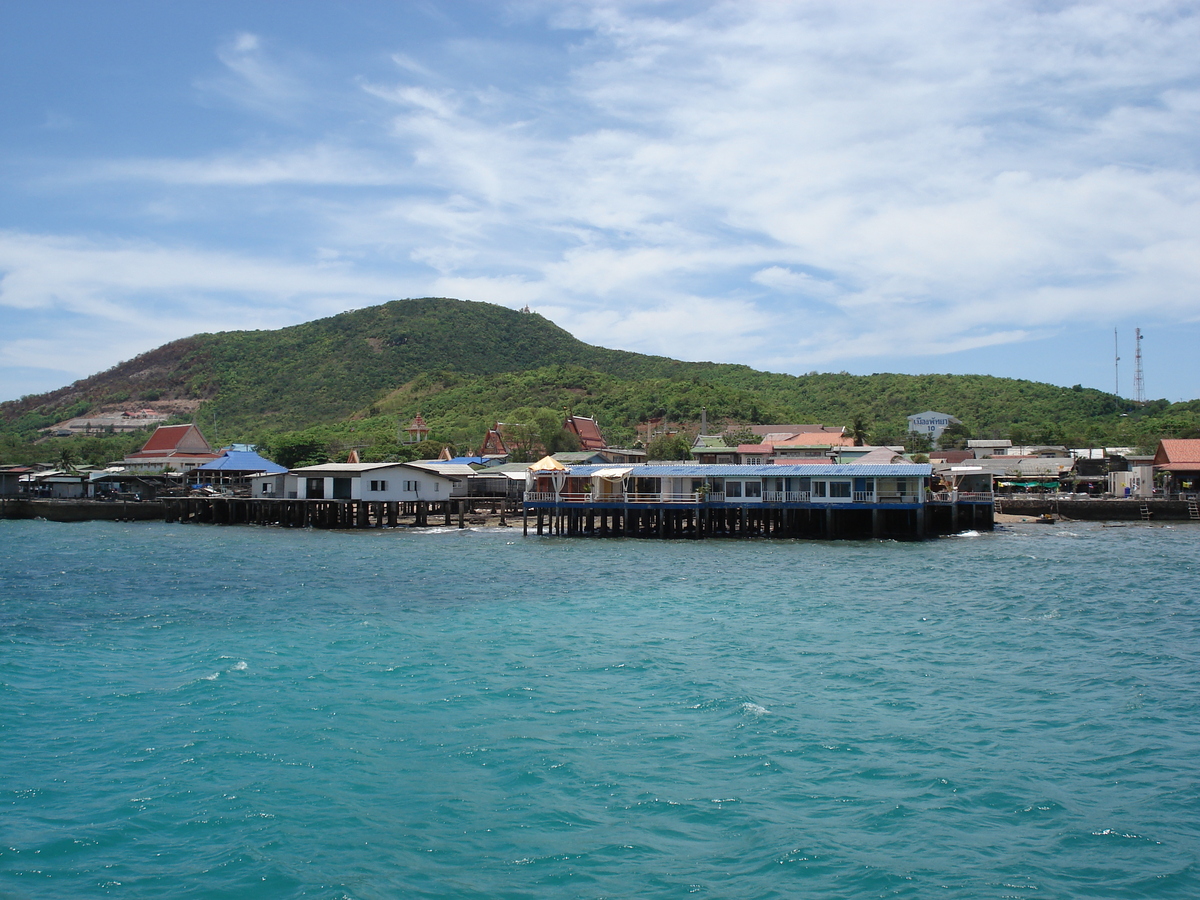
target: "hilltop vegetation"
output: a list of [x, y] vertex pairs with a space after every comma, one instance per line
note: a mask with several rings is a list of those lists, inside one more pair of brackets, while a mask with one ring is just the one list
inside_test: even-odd
[[565, 410], [598, 418], [610, 442], [628, 444], [637, 439], [638, 425], [652, 419], [687, 425], [697, 423], [704, 407], [712, 423], [818, 422], [847, 426], [860, 419], [875, 442], [900, 442], [908, 414], [932, 409], [953, 414], [977, 437], [1009, 437], [1018, 442], [1150, 446], [1161, 436], [1200, 436], [1200, 401], [1172, 405], [1160, 400], [1139, 408], [1106, 392], [986, 376], [813, 374], [797, 376], [760, 372], [745, 366], [687, 362], [590, 346], [542, 317], [484, 303], [431, 298], [397, 301], [279, 330], [203, 334], [176, 341], [60, 390], [0, 405], [0, 454], [6, 462], [53, 456], [56, 441], [32, 446], [42, 427], [109, 408], [155, 401], [203, 401], [194, 418], [213, 442], [252, 441], [269, 446], [284, 439], [369, 448], [395, 445], [397, 422], [422, 412], [437, 438], [462, 450], [477, 446], [488, 425], [533, 410]]

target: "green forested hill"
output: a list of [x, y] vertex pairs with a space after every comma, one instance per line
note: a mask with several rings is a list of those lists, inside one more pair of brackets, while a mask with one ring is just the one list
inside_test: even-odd
[[0, 405], [0, 426], [8, 448], [33, 439], [41, 427], [118, 404], [170, 400], [203, 400], [195, 418], [214, 441], [267, 440], [278, 433], [316, 428], [325, 433], [356, 433], [359, 441], [395, 432], [396, 419], [422, 412], [440, 439], [476, 445], [486, 425], [529, 407], [565, 408], [598, 418], [612, 441], [631, 442], [637, 424], [653, 417], [684, 424], [697, 422], [704, 406], [712, 422], [818, 422], [844, 426], [861, 419], [877, 441], [900, 439], [907, 415], [931, 409], [957, 415], [974, 435], [1070, 444], [1149, 444], [1158, 437], [1200, 434], [1200, 403], [1152, 403], [1141, 409], [1104, 392], [986, 376], [817, 374], [794, 376], [761, 372], [745, 366], [687, 362], [589, 346], [542, 317], [484, 303], [431, 298], [396, 301], [278, 330], [203, 334], [177, 341], [60, 390]]

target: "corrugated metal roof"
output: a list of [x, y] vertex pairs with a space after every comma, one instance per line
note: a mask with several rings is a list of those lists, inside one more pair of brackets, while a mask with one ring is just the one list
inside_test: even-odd
[[461, 477], [469, 477], [476, 474], [476, 470], [469, 465], [452, 461], [432, 462], [414, 462], [407, 464], [414, 468], [417, 468], [446, 476]]
[[[919, 477], [931, 475], [932, 467], [928, 464], [905, 463], [901, 464], [812, 464], [790, 465], [725, 465], [693, 464], [632, 466], [629, 477], [717, 477], [726, 478], [839, 476], [844, 477]], [[590, 477], [607, 466], [572, 466], [568, 473], [573, 477]]]
[[403, 468], [453, 482], [455, 478], [445, 475], [426, 467], [394, 462], [384, 462], [380, 463], [328, 463], [289, 470], [293, 474], [302, 477], [326, 477], [363, 476], [367, 474], [392, 468]]
[[196, 468], [196, 471], [219, 471], [262, 472], [270, 474], [280, 474], [286, 472], [286, 468], [262, 457], [254, 452], [229, 450], [217, 459]]

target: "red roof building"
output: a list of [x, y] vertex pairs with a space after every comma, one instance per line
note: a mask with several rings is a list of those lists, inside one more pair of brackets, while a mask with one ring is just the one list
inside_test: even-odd
[[564, 425], [565, 429], [576, 435], [583, 450], [595, 450], [606, 449], [607, 445], [594, 419], [586, 417], [572, 415], [568, 416]]
[[1200, 439], [1165, 439], [1160, 441], [1153, 460], [1155, 471], [1166, 473], [1173, 490], [1200, 490]]
[[480, 457], [507, 457], [511, 453], [502, 434], [500, 422], [494, 428], [488, 430], [479, 452]]
[[122, 462], [126, 469], [135, 469], [143, 471], [187, 471], [220, 458], [194, 424], [159, 426], [140, 451], [128, 455]]

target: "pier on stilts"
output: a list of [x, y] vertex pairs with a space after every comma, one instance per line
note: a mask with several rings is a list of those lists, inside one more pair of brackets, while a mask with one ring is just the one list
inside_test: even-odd
[[353, 499], [328, 500], [221, 497], [174, 497], [160, 499], [164, 507], [164, 517], [167, 522], [333, 529], [355, 529], [440, 526], [466, 528], [469, 500], [462, 498], [440, 501], [376, 501]]
[[524, 500], [523, 533], [534, 535], [663, 538], [851, 538], [917, 540], [933, 535], [994, 528], [994, 509], [992, 492], [931, 492], [928, 488], [931, 468], [926, 464], [695, 465], [666, 463], [661, 465], [617, 466], [588, 466], [532, 471]]
[[972, 530], [990, 530], [995, 526], [991, 501], [859, 508], [810, 505], [727, 505], [631, 504], [527, 503], [524, 509], [523, 534], [566, 536], [659, 538], [670, 539], [738, 538], [919, 540], [929, 536]]

